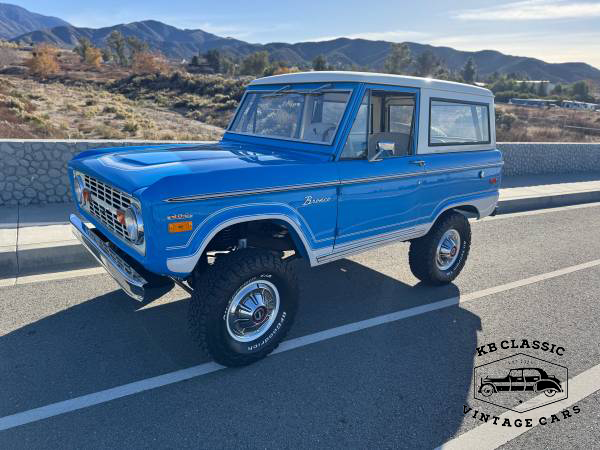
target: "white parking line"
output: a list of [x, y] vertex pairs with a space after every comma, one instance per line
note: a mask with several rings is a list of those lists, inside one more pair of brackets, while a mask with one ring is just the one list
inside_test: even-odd
[[[380, 325], [412, 317], [478, 299], [495, 294], [547, 280], [582, 270], [600, 266], [600, 259], [584, 263], [509, 283], [463, 295], [459, 297], [453, 297], [429, 304], [423, 305], [392, 313], [383, 315], [304, 336], [284, 341], [274, 353], [280, 353]], [[153, 389], [215, 372], [225, 368], [215, 363], [211, 362], [123, 385], [18, 413], [0, 418], [0, 431], [41, 420]]]
[[[494, 449], [512, 440], [539, 425], [538, 420], [532, 420], [532, 427], [518, 427], [514, 426], [508, 427], [495, 425], [491, 422], [485, 423], [447, 442], [435, 450], [479, 450]], [[568, 380], [569, 397], [564, 400], [535, 409], [535, 417], [549, 417], [571, 406], [592, 394], [600, 389], [600, 365], [597, 365]], [[508, 411], [500, 416], [498, 423], [503, 423], [506, 417], [514, 424], [516, 419], [523, 419], [524, 415], [513, 411]], [[540, 401], [540, 397], [547, 401], [545, 394], [531, 399], [522, 406]]]

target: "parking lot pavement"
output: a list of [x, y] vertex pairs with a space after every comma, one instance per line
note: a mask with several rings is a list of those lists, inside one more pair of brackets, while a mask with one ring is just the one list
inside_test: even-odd
[[[473, 367], [513, 354], [505, 350], [477, 357], [476, 347], [506, 339], [549, 341], [565, 348], [564, 356], [538, 351], [537, 355], [568, 367], [570, 379], [600, 364], [600, 315], [599, 206], [544, 213], [509, 216], [473, 223], [473, 247], [467, 266], [454, 285], [436, 288], [419, 285], [408, 269], [406, 244], [393, 245], [308, 271], [301, 267], [303, 288], [300, 311], [287, 343], [299, 343], [296, 348], [276, 354], [252, 366], [239, 369], [219, 369], [198, 353], [187, 332], [185, 295], [180, 289], [147, 306], [128, 299], [105, 274], [0, 288], [0, 425], [15, 414], [25, 413], [32, 422], [0, 431], [0, 448], [79, 447], [267, 447], [380, 447], [434, 448], [476, 429], [481, 422], [463, 414], [463, 404], [500, 416], [506, 409], [472, 399]], [[575, 417], [528, 430], [505, 445], [513, 448], [587, 447], [598, 440], [600, 406], [597, 393], [578, 402], [582, 412]], [[208, 373], [79, 409], [37, 421], [35, 409], [201, 365]], [[363, 328], [350, 333], [358, 322]]]

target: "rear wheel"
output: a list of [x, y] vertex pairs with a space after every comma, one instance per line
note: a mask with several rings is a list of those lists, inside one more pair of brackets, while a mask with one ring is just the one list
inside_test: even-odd
[[434, 225], [427, 235], [412, 241], [409, 252], [409, 261], [412, 273], [419, 279], [425, 283], [435, 285], [448, 284], [456, 278], [464, 266], [470, 249], [471, 237], [470, 225], [465, 216], [456, 212], [449, 212], [440, 218]]
[[266, 250], [252, 249], [244, 249], [220, 256], [212, 266], [195, 278], [196, 287], [192, 295], [189, 313], [190, 330], [202, 348], [217, 362], [227, 366], [240, 366], [250, 364], [264, 357], [274, 350], [282, 340], [291, 326], [297, 309], [298, 300], [296, 275], [291, 263], [280, 258], [278, 254]]

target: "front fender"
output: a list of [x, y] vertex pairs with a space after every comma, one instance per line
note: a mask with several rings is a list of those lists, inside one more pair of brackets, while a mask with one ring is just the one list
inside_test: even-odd
[[168, 257], [166, 262], [167, 268], [170, 272], [185, 276], [192, 272], [207, 246], [215, 235], [220, 231], [235, 224], [258, 220], [275, 220], [280, 221], [287, 225], [300, 252], [309, 259], [312, 266], [316, 261], [316, 256], [312, 244], [315, 238], [308, 224], [295, 208], [283, 203], [258, 203], [251, 204], [227, 206], [214, 212], [208, 216], [195, 228], [186, 244], [167, 248], [168, 252], [174, 252], [177, 256]]

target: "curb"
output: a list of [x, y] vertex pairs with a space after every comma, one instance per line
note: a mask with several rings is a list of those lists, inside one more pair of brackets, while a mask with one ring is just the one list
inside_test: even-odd
[[504, 214], [551, 208], [589, 203], [600, 202], [600, 191], [588, 191], [586, 192], [570, 193], [551, 195], [539, 197], [526, 197], [502, 200], [498, 203], [497, 214]]
[[[16, 252], [16, 246], [0, 247], [0, 279], [10, 278], [52, 272], [99, 267], [98, 261], [75, 239], [42, 244], [33, 244], [21, 245]], [[497, 215], [529, 211], [580, 204], [600, 202], [600, 191], [585, 192], [553, 195], [538, 197], [526, 197], [502, 200], [498, 202]]]

